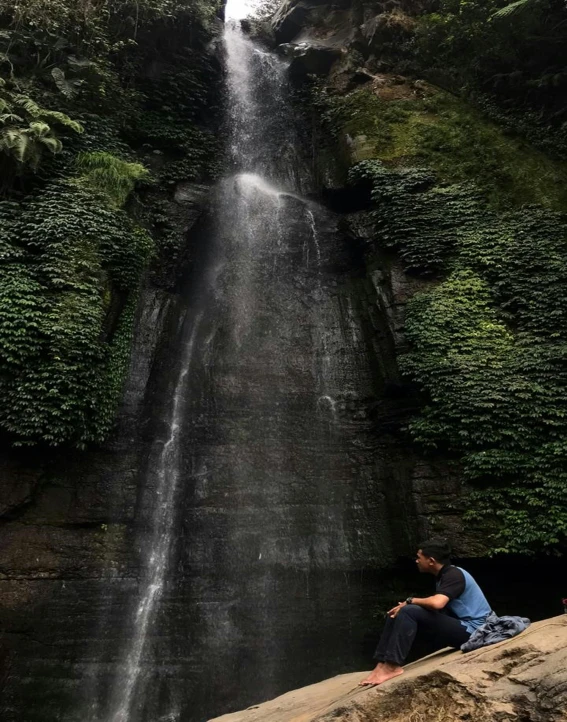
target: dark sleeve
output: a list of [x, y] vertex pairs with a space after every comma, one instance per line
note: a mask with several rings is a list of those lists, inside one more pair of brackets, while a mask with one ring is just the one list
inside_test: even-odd
[[462, 571], [456, 567], [450, 567], [442, 576], [436, 587], [436, 593], [446, 595], [451, 600], [452, 600], [458, 597], [464, 592], [466, 585], [465, 577]]

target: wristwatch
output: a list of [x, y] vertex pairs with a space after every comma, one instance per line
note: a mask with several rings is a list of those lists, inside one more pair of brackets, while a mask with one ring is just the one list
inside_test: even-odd
[[405, 600], [407, 604], [412, 604], [413, 602], [413, 596], [409, 596], [411, 597], [406, 598], [406, 600]]

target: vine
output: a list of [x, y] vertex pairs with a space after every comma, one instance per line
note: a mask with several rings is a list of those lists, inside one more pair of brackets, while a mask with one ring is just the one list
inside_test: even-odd
[[128, 316], [114, 311], [112, 298], [121, 297], [123, 307], [131, 303], [136, 294], [141, 274], [152, 248], [152, 241], [124, 212], [107, 209], [105, 196], [94, 197], [70, 181], [55, 181], [40, 193], [19, 205], [6, 201], [0, 203], [2, 226], [2, 256], [5, 280], [0, 298], [0, 387], [1, 392], [0, 425], [18, 444], [42, 441], [54, 444], [71, 441], [80, 446], [104, 438], [117, 403], [117, 373], [124, 365], [116, 360], [123, 357]]
[[413, 439], [427, 448], [459, 455], [466, 476], [474, 489], [467, 518], [491, 530], [493, 551], [518, 552], [564, 548], [567, 538], [567, 310], [563, 281], [567, 272], [567, 222], [564, 216], [539, 207], [523, 207], [506, 213], [490, 211], [473, 185], [438, 186], [432, 172], [415, 169], [388, 170], [380, 161], [366, 161], [351, 169], [351, 182], [372, 182], [374, 207], [370, 214], [375, 226], [377, 243], [398, 250], [409, 272], [437, 277], [437, 283], [408, 303], [406, 329], [410, 350], [399, 359], [403, 373], [421, 386], [425, 400], [420, 414], [408, 426]]
[[200, 126], [210, 115], [218, 70], [206, 51], [220, 3], [216, 0], [139, 0], [135, 2], [77, 3], [73, 0], [33, 0], [15, 5], [0, 0], [0, 257], [0, 429], [12, 444], [85, 445], [102, 441], [111, 429], [127, 368], [138, 291], [151, 260], [162, 263], [163, 231], [155, 219], [155, 200], [169, 195], [177, 180], [208, 180], [215, 172], [216, 140]]

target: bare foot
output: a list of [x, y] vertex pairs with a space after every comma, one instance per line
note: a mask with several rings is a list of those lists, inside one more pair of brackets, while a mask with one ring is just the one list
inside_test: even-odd
[[370, 686], [379, 685], [403, 673], [403, 668], [394, 664], [384, 663], [379, 663], [369, 676], [360, 682], [358, 686]]

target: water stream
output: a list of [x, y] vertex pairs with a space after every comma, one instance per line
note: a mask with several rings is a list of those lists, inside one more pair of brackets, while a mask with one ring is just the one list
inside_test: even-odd
[[[185, 310], [179, 323], [174, 357], [161, 362], [167, 377], [153, 379], [163, 408], [145, 473], [139, 547], [143, 559], [137, 599], [114, 657], [115, 676], [110, 694], [100, 691], [101, 703], [91, 707], [91, 719], [100, 722], [200, 721], [207, 715], [271, 696], [293, 685], [349, 663], [346, 658], [333, 666], [328, 651], [344, 648], [346, 641], [334, 638], [339, 629], [347, 637], [355, 633], [356, 595], [348, 575], [377, 549], [390, 549], [386, 519], [382, 530], [371, 529], [360, 497], [368, 494], [374, 520], [386, 514], [371, 488], [375, 467], [376, 442], [363, 408], [372, 383], [361, 334], [345, 316], [341, 285], [347, 281], [352, 262], [333, 213], [302, 196], [306, 172], [300, 161], [287, 88], [285, 62], [247, 40], [236, 23], [228, 21], [224, 35], [227, 76], [227, 174], [217, 185], [211, 203], [211, 224], [189, 286]], [[360, 409], [355, 419], [344, 412], [355, 402]], [[312, 646], [319, 638], [324, 659]]]
[[148, 628], [154, 618], [166, 577], [173, 533], [174, 508], [180, 475], [180, 436], [184, 411], [184, 395], [188, 376], [190, 372], [196, 335], [202, 318], [201, 312], [193, 320], [191, 332], [186, 342], [181, 361], [180, 370], [173, 393], [166, 441], [156, 441], [158, 448], [157, 461], [149, 472], [156, 477], [155, 506], [152, 520], [148, 554], [146, 560], [139, 604], [136, 610], [133, 635], [126, 656], [123, 673], [117, 680], [109, 719], [113, 722], [125, 722], [129, 720], [133, 694], [142, 672], [141, 662], [148, 635]]

